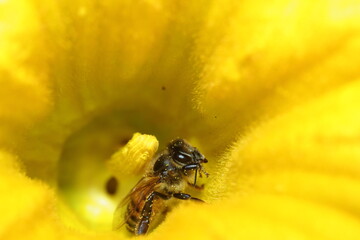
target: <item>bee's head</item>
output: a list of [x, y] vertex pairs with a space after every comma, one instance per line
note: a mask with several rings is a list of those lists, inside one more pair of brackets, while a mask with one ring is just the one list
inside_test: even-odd
[[179, 138], [179, 139], [172, 140], [168, 146], [169, 153], [176, 163], [182, 165], [182, 166], [192, 164], [197, 164], [206, 163], [207, 161], [205, 157], [194, 147], [189, 144], [184, 140]]
[[195, 170], [195, 178], [194, 182], [196, 182], [197, 169], [198, 170], [200, 170], [200, 175], [201, 177], [201, 172], [208, 176], [208, 174], [203, 170], [202, 163], [206, 163], [208, 162], [204, 155], [200, 153], [197, 149], [186, 142], [185, 140], [181, 139], [176, 139], [172, 141], [171, 141], [169, 145], [168, 146], [169, 153], [174, 161], [181, 166], [184, 174], [188, 176], [187, 172], [190, 170]]

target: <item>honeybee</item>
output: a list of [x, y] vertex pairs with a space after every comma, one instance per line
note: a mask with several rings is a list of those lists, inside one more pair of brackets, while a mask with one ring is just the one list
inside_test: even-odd
[[[189, 194], [183, 192], [188, 185], [197, 189], [202, 189], [203, 186], [197, 186], [196, 184], [198, 173], [201, 178], [202, 174], [209, 175], [203, 168], [202, 164], [208, 162], [206, 158], [194, 147], [182, 139], [175, 139], [168, 144], [167, 148], [160, 153], [151, 163], [150, 167], [146, 173], [124, 199], [121, 205], [127, 204], [124, 222], [119, 222], [116, 218], [114, 224], [114, 229], [118, 229], [124, 224], [126, 224], [126, 228], [132, 233], [136, 235], [146, 234], [149, 229], [150, 223], [167, 208], [168, 199], [174, 198], [184, 200], [191, 200], [203, 202], [201, 199], [193, 197]], [[193, 183], [189, 182], [193, 180]]]

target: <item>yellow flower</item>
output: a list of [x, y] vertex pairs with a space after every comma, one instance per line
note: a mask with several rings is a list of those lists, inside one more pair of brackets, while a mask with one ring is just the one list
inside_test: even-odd
[[105, 187], [111, 174], [106, 168], [106, 161], [137, 132], [156, 135], [162, 149], [168, 141], [177, 137], [186, 138], [209, 158], [207, 169], [210, 175], [204, 191], [199, 195], [209, 204], [182, 203], [168, 214], [164, 222], [144, 238], [157, 239], [180, 239], [184, 237], [202, 239], [360, 239], [360, 115], [359, 111], [360, 97], [360, 3], [356, 1], [284, 1], [234, 1], [189, 1], [131, 0], [82, 1], [0, 0], [0, 239], [121, 239], [129, 237], [123, 232], [111, 232], [112, 214], [116, 205], [140, 175], [133, 175], [120, 182], [116, 194], [108, 194]]

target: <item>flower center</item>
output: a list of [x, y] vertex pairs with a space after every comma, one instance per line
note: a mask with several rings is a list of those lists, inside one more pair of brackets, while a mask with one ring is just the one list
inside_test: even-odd
[[[114, 178], [114, 172], [111, 173], [107, 167], [107, 163], [111, 156], [127, 143], [131, 138], [135, 132], [139, 132], [156, 136], [160, 144], [159, 149], [163, 149], [169, 141], [176, 137], [180, 136], [193, 142], [202, 149], [205, 149], [199, 144], [199, 139], [192, 135], [187, 131], [179, 130], [178, 118], [173, 119], [169, 116], [163, 115], [159, 119], [159, 113], [155, 111], [142, 112], [121, 110], [99, 115], [69, 136], [63, 144], [59, 159], [56, 163], [56, 173], [57, 177], [56, 181], [59, 201], [59, 212], [64, 223], [70, 227], [87, 230], [106, 231], [112, 230], [113, 217], [115, 210], [121, 201], [141, 177], [144, 173], [135, 173], [127, 175], [122, 179]], [[196, 126], [193, 126], [190, 129], [195, 132]]]
[[122, 124], [120, 119], [113, 116], [95, 120], [71, 136], [64, 145], [58, 167], [58, 188], [60, 200], [60, 213], [65, 223], [71, 226], [81, 227], [89, 229], [100, 230], [111, 230], [114, 211], [121, 200], [140, 176], [127, 177], [126, 181], [120, 182], [114, 178], [107, 168], [106, 163], [110, 158], [113, 153], [126, 144], [131, 137], [134, 130], [132, 127], [118, 127], [121, 126], [127, 126]]

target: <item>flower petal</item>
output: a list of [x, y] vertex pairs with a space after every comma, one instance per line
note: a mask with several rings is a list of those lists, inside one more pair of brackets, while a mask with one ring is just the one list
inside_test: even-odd
[[[46, 76], [48, 55], [42, 49], [44, 40], [39, 36], [38, 31], [40, 27], [39, 23], [35, 17], [34, 12], [27, 1], [2, 1], [0, 4], [0, 34], [1, 38], [0, 43], [0, 86], [0, 143], [2, 146], [13, 147], [20, 138], [22, 131], [26, 130], [36, 122], [40, 120], [49, 110], [51, 106], [50, 101], [50, 92], [47, 87], [47, 81]], [[27, 42], [30, 38], [32, 43]]]
[[290, 197], [264, 194], [252, 194], [254, 195], [238, 197], [234, 195], [232, 199], [219, 201], [208, 206], [195, 204], [179, 207], [176, 211], [169, 213], [165, 222], [159, 226], [156, 232], [149, 236], [150, 239], [157, 239], [171, 232], [171, 239], [183, 239], [185, 229], [187, 237], [195, 239], [337, 239], [341, 238], [350, 239], [360, 237], [360, 224], [357, 218], [348, 214], [324, 205], [313, 203]]
[[[20, 238], [26, 237], [26, 232], [31, 232], [34, 238], [42, 234], [47, 233], [54, 237], [56, 233], [51, 223], [46, 223], [47, 221], [54, 222], [54, 216], [52, 212], [53, 206], [49, 203], [53, 202], [53, 196], [49, 190], [45, 185], [26, 178], [20, 172], [16, 157], [2, 151], [0, 153], [0, 188], [1, 202], [0, 206], [2, 215], [0, 219], [0, 233], [3, 239], [10, 239], [16, 236]], [[45, 229], [40, 230], [40, 227], [45, 227]]]
[[[359, 64], [360, 38], [359, 34], [360, 8], [358, 1], [332, 1], [324, 0], [315, 2], [311, 1], [247, 1], [235, 2], [229, 1], [215, 1], [212, 5], [206, 20], [206, 24], [197, 42], [198, 58], [199, 62], [203, 64], [202, 78], [198, 85], [198, 107], [222, 127], [224, 132], [232, 133], [246, 130], [249, 126], [287, 110], [295, 105], [302, 103], [356, 79], [360, 75]], [[234, 136], [222, 134], [213, 140], [220, 146], [222, 142], [228, 143]]]
[[[260, 211], [270, 211], [271, 219], [282, 219], [284, 225], [288, 224], [303, 227], [304, 233], [311, 237], [318, 236], [322, 238], [336, 239], [344, 233], [350, 233], [349, 238], [356, 238], [360, 237], [358, 216], [360, 212], [360, 195], [358, 190], [360, 186], [360, 160], [359, 141], [360, 129], [359, 125], [360, 115], [357, 110], [360, 99], [360, 81], [355, 81], [315, 99], [311, 102], [299, 106], [262, 124], [250, 131], [235, 144], [231, 155], [222, 159], [217, 173], [213, 174], [207, 189], [207, 195], [209, 199], [217, 199], [222, 196], [226, 196], [238, 203], [237, 207], [242, 208], [243, 202], [250, 198], [254, 205], [246, 209], [255, 214]], [[236, 214], [238, 219], [242, 219], [243, 209], [231, 214]], [[240, 235], [244, 231], [239, 229]]]

